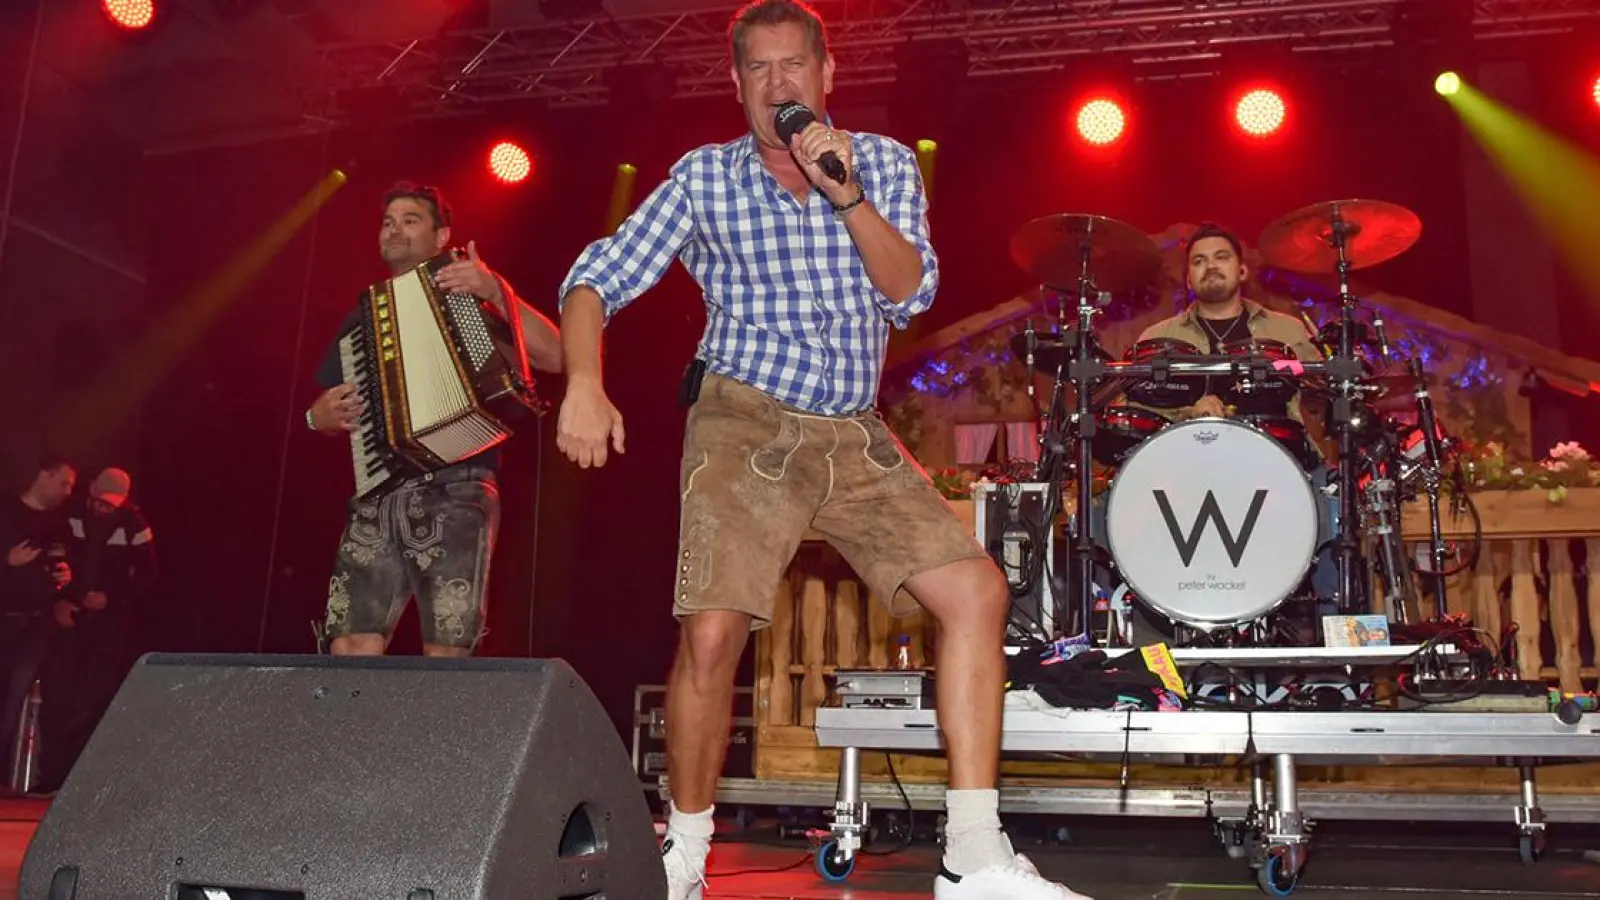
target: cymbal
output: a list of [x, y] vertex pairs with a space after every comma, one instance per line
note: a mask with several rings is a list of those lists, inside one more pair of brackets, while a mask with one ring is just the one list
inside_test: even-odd
[[[1367, 376], [1361, 380], [1371, 388], [1362, 394], [1364, 401], [1380, 411], [1394, 411], [1413, 408], [1417, 384], [1415, 378], [1409, 373], [1402, 372]], [[1331, 397], [1335, 392], [1325, 379], [1318, 377], [1307, 380], [1305, 387], [1314, 393]], [[1438, 382], [1432, 373], [1424, 373], [1424, 382], [1431, 391], [1438, 386]]]
[[1335, 245], [1335, 222], [1341, 223], [1344, 238], [1345, 256], [1351, 270], [1368, 268], [1398, 257], [1417, 241], [1422, 231], [1421, 219], [1409, 209], [1382, 201], [1353, 199], [1313, 204], [1280, 217], [1265, 229], [1258, 244], [1263, 259], [1272, 266], [1302, 273], [1333, 273], [1338, 271], [1338, 252]]
[[1123, 291], [1141, 287], [1149, 282], [1161, 264], [1155, 242], [1133, 226], [1104, 216], [1084, 214], [1057, 214], [1032, 220], [1013, 234], [1010, 245], [1012, 258], [1019, 266], [1048, 286], [1065, 289], [1076, 286], [1083, 271], [1085, 246], [1088, 251], [1088, 271], [1100, 291]]

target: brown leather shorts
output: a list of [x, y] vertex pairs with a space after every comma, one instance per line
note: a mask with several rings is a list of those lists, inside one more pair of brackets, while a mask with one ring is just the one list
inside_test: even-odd
[[757, 630], [770, 624], [778, 583], [808, 527], [821, 533], [896, 617], [914, 611], [917, 604], [903, 584], [914, 575], [966, 558], [986, 558], [986, 554], [876, 412], [834, 418], [807, 414], [776, 401], [759, 390], [725, 377], [708, 375], [688, 418], [680, 479], [680, 539], [674, 610], [678, 618], [713, 609], [749, 613]]

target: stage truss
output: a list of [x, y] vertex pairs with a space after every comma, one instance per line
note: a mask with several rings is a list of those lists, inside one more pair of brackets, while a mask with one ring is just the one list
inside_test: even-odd
[[[1600, 5], [1590, 0], [1477, 0], [1453, 21], [1437, 12], [1450, 4], [1429, 0], [1420, 8], [1411, 0], [1093, 0], [1084, 3], [1035, 0], [821, 0], [816, 4], [829, 22], [832, 49], [852, 87], [895, 82], [898, 55], [909, 45], [938, 45], [974, 78], [1055, 71], [1092, 57], [1093, 64], [1156, 64], [1180, 70], [1214, 63], [1232, 48], [1272, 48], [1269, 52], [1326, 53], [1402, 45], [1412, 33], [1480, 42], [1563, 33], [1600, 18]], [[325, 48], [320, 86], [330, 99], [352, 90], [388, 86], [402, 91], [412, 114], [463, 112], [503, 101], [538, 101], [557, 108], [608, 103], [617, 87], [657, 99], [726, 96], [729, 90], [726, 26], [735, 4], [721, 4], [682, 12], [625, 12], [508, 27], [457, 30], [400, 44], [350, 44]]]

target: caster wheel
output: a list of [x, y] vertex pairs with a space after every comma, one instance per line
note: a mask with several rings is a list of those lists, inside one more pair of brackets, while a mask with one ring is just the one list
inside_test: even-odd
[[1258, 871], [1258, 884], [1263, 892], [1272, 897], [1287, 897], [1294, 893], [1298, 887], [1300, 876], [1299, 871], [1292, 875], [1286, 875], [1283, 871], [1282, 857], [1276, 854], [1270, 854]]
[[1541, 859], [1545, 850], [1545, 840], [1542, 834], [1538, 835], [1524, 833], [1520, 835], [1518, 841], [1518, 849], [1519, 857], [1525, 865], [1533, 865]]
[[841, 858], [836, 840], [828, 840], [817, 849], [815, 856], [815, 867], [824, 880], [835, 883], [844, 882], [853, 872], [856, 857], [851, 857], [847, 860]]

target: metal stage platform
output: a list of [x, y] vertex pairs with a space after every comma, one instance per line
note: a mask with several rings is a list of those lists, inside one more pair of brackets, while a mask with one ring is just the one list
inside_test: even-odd
[[[1248, 861], [1267, 894], [1284, 897], [1296, 889], [1309, 849], [1312, 817], [1513, 822], [1523, 860], [1532, 863], [1543, 853], [1547, 820], [1594, 821], [1600, 802], [1586, 797], [1559, 797], [1550, 811], [1541, 807], [1534, 778], [1538, 766], [1600, 758], [1600, 716], [1580, 716], [1570, 724], [1551, 711], [1499, 711], [1443, 704], [1406, 711], [1169, 711], [1062, 710], [1048, 707], [1029, 691], [1008, 694], [1001, 751], [1008, 757], [1061, 756], [1123, 763], [1122, 788], [1013, 787], [1002, 791], [1002, 811], [1015, 812], [1209, 817], [1230, 855]], [[817, 709], [815, 729], [820, 746], [842, 748], [831, 838], [818, 852], [818, 868], [840, 880], [848, 877], [869, 820], [869, 804], [939, 808], [942, 790], [907, 785], [905, 799], [894, 786], [860, 784], [862, 751], [942, 753], [942, 742], [924, 673], [841, 671], [835, 674], [844, 705]], [[1359, 793], [1297, 790], [1296, 766], [1414, 764], [1423, 762], [1518, 768], [1521, 790], [1513, 795], [1363, 795]], [[1396, 665], [1417, 648], [1172, 651], [1182, 669], [1204, 663], [1246, 669]], [[1251, 789], [1232, 791], [1143, 789], [1127, 783], [1127, 766], [1137, 761], [1173, 765], [1214, 765], [1225, 762], [1252, 766]], [[778, 786], [764, 785], [769, 795], [785, 793]]]

